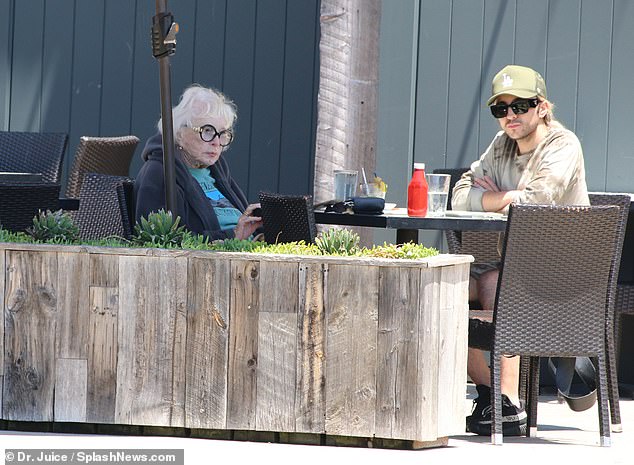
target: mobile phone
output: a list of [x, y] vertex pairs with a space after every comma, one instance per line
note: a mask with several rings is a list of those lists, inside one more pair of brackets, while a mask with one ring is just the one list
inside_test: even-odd
[[262, 210], [260, 207], [256, 207], [251, 213], [250, 216], [255, 217], [261, 217], [262, 215]]

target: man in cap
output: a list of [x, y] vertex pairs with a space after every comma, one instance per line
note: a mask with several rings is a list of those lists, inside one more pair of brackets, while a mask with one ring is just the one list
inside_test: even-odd
[[[548, 100], [545, 82], [541, 75], [533, 69], [509, 64], [494, 76], [492, 83], [492, 95], [486, 102], [501, 128], [485, 151], [454, 186], [451, 205], [454, 210], [506, 212], [510, 203], [557, 204], [589, 205], [582, 149], [578, 138], [553, 118], [553, 104]], [[491, 426], [490, 399], [490, 370], [483, 351], [469, 347], [468, 372], [478, 391], [473, 412], [467, 419], [468, 431], [489, 436]], [[501, 375], [503, 430], [504, 435], [519, 435], [526, 433], [526, 414], [518, 396], [519, 372], [519, 357], [503, 357], [501, 361]], [[479, 301], [483, 309], [492, 310], [494, 306], [500, 262], [474, 264], [471, 271], [470, 299]]]

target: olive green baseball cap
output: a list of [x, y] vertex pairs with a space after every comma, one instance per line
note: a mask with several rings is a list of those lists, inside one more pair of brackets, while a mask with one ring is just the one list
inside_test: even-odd
[[544, 79], [539, 73], [532, 69], [527, 67], [516, 65], [507, 65], [494, 76], [492, 83], [492, 96], [487, 100], [487, 105], [492, 105], [499, 96], [504, 94], [508, 94], [523, 98], [529, 98], [539, 96], [547, 99], [546, 87]]

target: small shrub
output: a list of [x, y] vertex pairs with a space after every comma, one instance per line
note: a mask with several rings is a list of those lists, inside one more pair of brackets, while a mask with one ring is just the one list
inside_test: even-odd
[[173, 218], [173, 214], [162, 209], [157, 212], [150, 213], [147, 218], [142, 217], [140, 223], [135, 224], [135, 231], [132, 238], [132, 243], [139, 246], [149, 247], [172, 248], [180, 248], [183, 241], [192, 234], [186, 230], [184, 226], [179, 226], [180, 217]]
[[325, 255], [341, 255], [345, 256], [356, 255], [359, 251], [358, 245], [360, 240], [359, 235], [352, 231], [347, 229], [338, 229], [332, 228], [321, 233], [316, 237], [315, 242], [320, 251]]
[[47, 210], [45, 213], [40, 211], [38, 215], [33, 218], [33, 227], [27, 229], [27, 233], [32, 236], [35, 240], [45, 242], [62, 243], [67, 244], [76, 242], [79, 238], [79, 229], [74, 223], [71, 217], [60, 209], [54, 212]]

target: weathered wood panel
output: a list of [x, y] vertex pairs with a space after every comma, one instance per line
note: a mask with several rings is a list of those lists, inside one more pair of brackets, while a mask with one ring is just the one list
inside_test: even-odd
[[295, 431], [307, 433], [322, 433], [325, 429], [325, 357], [326, 341], [324, 301], [324, 275], [327, 271], [327, 265], [321, 264], [300, 264], [299, 273], [299, 300], [297, 362], [297, 391], [295, 397], [295, 406], [296, 414]]
[[295, 402], [297, 347], [297, 313], [260, 312], [258, 326], [258, 352], [256, 418], [256, 429], [264, 431], [295, 431]]
[[84, 359], [77, 359], [57, 358], [56, 362], [55, 375], [54, 421], [82, 422], [86, 422], [87, 402], [87, 361]]
[[[6, 304], [5, 299], [6, 279], [8, 272], [6, 265], [6, 253], [3, 249], [0, 253], [0, 325], [0, 340], [4, 343], [5, 339], [4, 322], [5, 318]], [[4, 347], [0, 352], [0, 374], [4, 374]], [[2, 407], [1, 398], [0, 399], [0, 419], [1, 417]], [[0, 398], [1, 394], [2, 389], [0, 389]]]
[[53, 404], [53, 396], [55, 380], [55, 337], [57, 330], [57, 307], [55, 283], [58, 274], [56, 253], [21, 252], [8, 252], [7, 259], [8, 276], [6, 289], [4, 351], [5, 350], [3, 414], [4, 418], [10, 420], [41, 421], [50, 421], [54, 419]]
[[88, 351], [87, 408], [86, 417], [88, 422], [103, 423], [114, 423], [115, 417], [117, 374], [118, 330], [119, 294], [118, 287], [90, 286], [89, 306]]
[[232, 382], [228, 384], [227, 413], [227, 429], [255, 429], [256, 423], [256, 409], [257, 395], [256, 391], [258, 356], [259, 262], [246, 260], [231, 260], [231, 287], [228, 378]]
[[[438, 436], [448, 436], [464, 425], [464, 415], [452, 407], [465, 400], [466, 390], [466, 384], [455, 378], [466, 372], [468, 341], [457, 334], [466, 335], [468, 326], [468, 290], [464, 283], [467, 274], [463, 267], [452, 266], [440, 270], [442, 286], [440, 290], [438, 321], [438, 325], [440, 337], [438, 351], [438, 385], [443, 387], [439, 391], [438, 406], [440, 414], [438, 416]], [[462, 305], [457, 305], [456, 298], [462, 298]]]
[[117, 391], [115, 419], [117, 423], [125, 423], [176, 426], [184, 426], [185, 349], [187, 261], [182, 258], [161, 258], [121, 257], [119, 272], [120, 297], [118, 335], [119, 347], [117, 377]]
[[258, 356], [256, 410], [256, 429], [266, 431], [295, 431], [295, 401], [297, 350], [297, 312], [299, 301], [299, 265], [293, 262], [284, 264], [266, 261], [260, 263], [259, 288]]
[[[130, 250], [76, 247], [18, 245], [7, 251], [0, 244], [0, 256], [6, 254], [5, 351], [2, 418], [23, 421], [65, 421], [248, 430], [245, 438], [262, 431], [326, 433], [331, 435], [431, 441], [463, 430], [466, 358], [468, 258], [449, 256], [397, 265], [396, 261], [306, 257], [278, 257], [241, 254]], [[71, 337], [87, 341], [86, 358], [61, 357], [54, 349], [56, 338], [60, 347], [72, 347]], [[86, 292], [86, 323], [61, 327], [61, 314], [85, 318], [76, 311], [78, 298]], [[66, 297], [57, 299], [57, 284], [87, 288], [66, 290]]]
[[417, 306], [419, 290], [420, 272], [414, 269], [398, 269], [380, 268], [379, 287], [377, 353], [377, 367], [376, 380], [377, 384], [376, 429], [376, 437], [401, 438], [418, 437], [421, 411], [419, 407], [420, 395], [417, 383], [413, 382], [419, 369], [418, 351], [418, 339], [419, 316]]
[[[0, 328], [0, 341], [2, 341], [2, 350], [0, 350], [0, 386], [4, 386], [4, 345], [5, 337], [4, 324], [6, 307], [5, 302], [5, 294], [7, 270], [6, 265], [6, 253], [3, 249], [0, 253]], [[3, 411], [3, 401], [2, 396], [3, 389], [0, 387], [0, 418], [4, 418]]]
[[264, 261], [261, 264], [259, 274], [259, 308], [260, 312], [297, 313], [298, 303], [298, 263], [280, 263]]
[[186, 393], [185, 407], [186, 411], [185, 423], [187, 427], [221, 429], [226, 427], [227, 405], [227, 388], [228, 376], [227, 372], [230, 295], [230, 277], [231, 269], [229, 260], [212, 260], [192, 259], [189, 263], [188, 279], [196, 286], [188, 286], [187, 340]]
[[90, 286], [107, 287], [118, 287], [119, 283], [119, 257], [116, 255], [106, 255], [90, 254]]
[[373, 436], [375, 423], [376, 385], [376, 358], [378, 306], [378, 267], [346, 266], [333, 266], [329, 267], [328, 276], [325, 287], [327, 343], [326, 348], [326, 407], [325, 430], [327, 434], [358, 436]]
[[[419, 430], [418, 437], [422, 440], [432, 440], [439, 437], [438, 430], [438, 416], [442, 414], [438, 407], [438, 391], [443, 388], [439, 386], [438, 359], [435, 355], [439, 352], [440, 337], [439, 333], [438, 312], [440, 307], [439, 296], [441, 285], [440, 281], [441, 275], [441, 268], [420, 270], [420, 292], [418, 309], [419, 317], [418, 335], [419, 341], [419, 352], [418, 357], [419, 369], [414, 379], [421, 397]], [[466, 379], [466, 369], [464, 374]]]
[[58, 319], [59, 337], [57, 341], [57, 357], [64, 358], [76, 358], [87, 359], [89, 314], [89, 288], [88, 284], [90, 260], [88, 254], [58, 253], [58, 266], [61, 271], [57, 277], [58, 306], [60, 310]]

